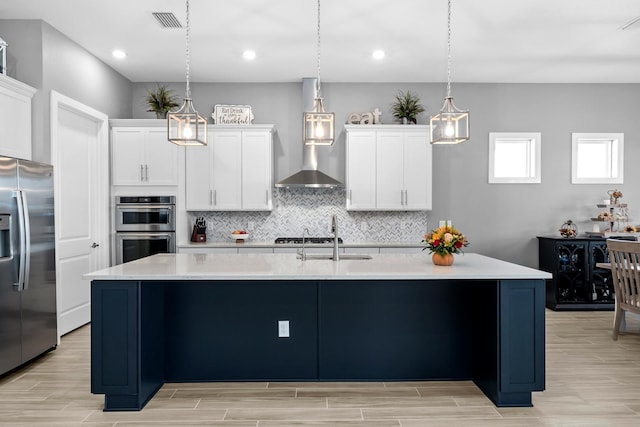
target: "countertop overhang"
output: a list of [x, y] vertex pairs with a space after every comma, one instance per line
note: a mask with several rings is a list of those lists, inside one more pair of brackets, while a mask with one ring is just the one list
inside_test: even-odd
[[[178, 243], [176, 248], [187, 248], [191, 249], [196, 248], [301, 248], [303, 244], [291, 243], [276, 243], [272, 241], [257, 241], [249, 240], [242, 243], [237, 243], [232, 240], [227, 241], [218, 241], [196, 242]], [[350, 242], [341, 243], [339, 248], [368, 248], [372, 247], [377, 248], [417, 248], [418, 250], [424, 246], [424, 244], [417, 242], [392, 241], [388, 242], [364, 241]], [[306, 243], [304, 247], [311, 248], [332, 248], [333, 244]]]
[[431, 256], [424, 252], [414, 254], [374, 254], [370, 260], [342, 260], [335, 262], [331, 260], [299, 260], [294, 253], [280, 254], [158, 254], [87, 274], [82, 277], [89, 280], [135, 280], [154, 281], [177, 280], [333, 280], [469, 280], [550, 279], [553, 275], [542, 271], [473, 253], [456, 255], [454, 266], [445, 267], [432, 265]]

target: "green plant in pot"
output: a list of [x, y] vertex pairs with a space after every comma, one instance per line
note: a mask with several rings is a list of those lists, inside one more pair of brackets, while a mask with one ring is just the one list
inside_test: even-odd
[[417, 116], [421, 113], [425, 111], [425, 109], [420, 103], [420, 98], [407, 90], [406, 92], [399, 91], [395, 96], [395, 100], [392, 104], [392, 114], [397, 120], [403, 123], [410, 123], [417, 124]]
[[153, 90], [147, 90], [147, 97], [145, 98], [145, 102], [148, 108], [147, 112], [155, 112], [157, 118], [164, 119], [169, 111], [178, 106], [177, 99], [173, 94], [172, 91], [163, 85], [156, 84], [156, 88]]

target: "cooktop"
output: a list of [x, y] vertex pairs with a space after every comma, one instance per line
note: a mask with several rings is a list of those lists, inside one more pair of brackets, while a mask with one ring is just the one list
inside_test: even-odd
[[[306, 244], [330, 244], [334, 243], [334, 237], [305, 237], [304, 242]], [[275, 244], [303, 244], [303, 237], [279, 237], [275, 239]], [[342, 238], [338, 237], [338, 243], [343, 243]]]

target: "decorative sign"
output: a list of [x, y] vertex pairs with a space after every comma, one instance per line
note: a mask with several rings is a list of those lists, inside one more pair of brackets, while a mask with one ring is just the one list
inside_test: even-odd
[[364, 112], [360, 113], [354, 112], [350, 113], [348, 117], [347, 124], [360, 124], [364, 125], [369, 124], [380, 124], [380, 117], [382, 114], [380, 110], [376, 107], [373, 112]]
[[251, 106], [243, 105], [215, 105], [212, 117], [214, 119], [214, 123], [220, 125], [246, 125], [251, 124], [254, 118], [251, 110]]

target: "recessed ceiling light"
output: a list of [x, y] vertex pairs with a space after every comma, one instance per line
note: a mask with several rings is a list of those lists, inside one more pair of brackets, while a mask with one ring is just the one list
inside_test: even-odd
[[256, 52], [252, 50], [247, 50], [243, 52], [243, 57], [247, 60], [252, 60], [256, 58]]
[[117, 49], [112, 51], [112, 54], [115, 58], [119, 59], [123, 59], [127, 57], [127, 56], [126, 52], [122, 50]]
[[385, 52], [382, 50], [374, 50], [372, 53], [372, 57], [377, 60], [380, 60], [384, 58], [385, 56]]

